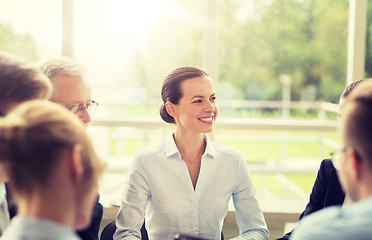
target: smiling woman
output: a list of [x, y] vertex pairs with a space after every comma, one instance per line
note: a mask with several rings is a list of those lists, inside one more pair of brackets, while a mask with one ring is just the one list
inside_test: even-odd
[[255, 195], [255, 188], [253, 183], [244, 158], [239, 151], [212, 142], [205, 134], [211, 132], [218, 112], [213, 81], [205, 71], [194, 67], [181, 67], [171, 72], [164, 80], [161, 93], [163, 105], [160, 109], [160, 115], [166, 122], [175, 124], [175, 131], [166, 142], [147, 148], [136, 153], [123, 195], [120, 210], [117, 217], [116, 224], [117, 230], [114, 235], [114, 239], [123, 239], [138, 238], [145, 215], [146, 228], [150, 239], [174, 239], [175, 234], [186, 234], [207, 239], [221, 239], [221, 234], [223, 222], [228, 210], [229, 199], [233, 198], [241, 238], [252, 239], [268, 239], [268, 230], [261, 210]]
[[[213, 82], [209, 75], [204, 72], [202, 76], [187, 78], [187, 81], [182, 81], [178, 86], [180, 94], [180, 98], [175, 103], [169, 100], [165, 102], [165, 107], [168, 114], [172, 116], [176, 125], [177, 130], [176, 131], [175, 138], [182, 139], [184, 134], [194, 131], [198, 133], [208, 133], [212, 131], [213, 124], [218, 114], [218, 108], [216, 102], [216, 95]], [[196, 68], [180, 68], [178, 72], [185, 72], [189, 71], [191, 72]], [[175, 81], [171, 77], [168, 81]]]

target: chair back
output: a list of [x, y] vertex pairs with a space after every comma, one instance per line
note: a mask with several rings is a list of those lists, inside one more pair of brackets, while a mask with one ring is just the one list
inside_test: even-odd
[[[116, 229], [115, 221], [111, 222], [107, 225], [106, 225], [102, 231], [100, 238], [100, 240], [113, 240], [113, 234], [115, 233]], [[148, 240], [148, 235], [145, 226], [145, 221], [142, 226], [140, 232], [141, 230], [141, 240]]]

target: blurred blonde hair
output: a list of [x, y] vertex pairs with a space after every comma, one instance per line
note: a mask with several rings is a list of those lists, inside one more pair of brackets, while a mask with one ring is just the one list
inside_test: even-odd
[[83, 180], [88, 188], [97, 181], [103, 170], [104, 164], [98, 157], [86, 132], [84, 124], [73, 114], [60, 105], [44, 100], [33, 100], [21, 104], [5, 117], [0, 120], [0, 162], [3, 163], [9, 177], [11, 186], [15, 189], [15, 193], [20, 192], [27, 193], [38, 187], [42, 186], [52, 178], [54, 169], [59, 161], [63, 161], [60, 154], [63, 150], [72, 149], [77, 145], [82, 146], [82, 160], [84, 169]]

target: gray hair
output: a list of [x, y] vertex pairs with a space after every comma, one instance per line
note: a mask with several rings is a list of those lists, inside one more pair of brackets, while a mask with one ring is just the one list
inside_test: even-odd
[[55, 77], [59, 75], [76, 76], [81, 76], [85, 75], [85, 70], [83, 66], [81, 64], [74, 60], [68, 57], [63, 57], [55, 58], [43, 63], [40, 68], [43, 73], [53, 82], [57, 78]]

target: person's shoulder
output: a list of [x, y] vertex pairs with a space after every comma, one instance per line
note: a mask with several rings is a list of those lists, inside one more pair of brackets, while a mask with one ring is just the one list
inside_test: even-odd
[[212, 143], [214, 151], [214, 158], [219, 162], [222, 164], [227, 164], [227, 166], [231, 167], [235, 166], [239, 168], [239, 166], [242, 166], [247, 163], [243, 155], [239, 150], [226, 146], [216, 143]]
[[328, 207], [324, 209], [311, 214], [303, 218], [296, 227], [291, 235], [291, 239], [327, 239], [327, 236], [333, 236], [332, 239], [337, 235], [337, 231], [334, 226], [336, 222], [340, 223], [343, 218], [342, 207]]
[[236, 158], [240, 158], [242, 157], [242, 153], [238, 150], [218, 143], [211, 143], [215, 152], [216, 155], [220, 155], [230, 157], [235, 159]]
[[333, 173], [337, 171], [336, 170], [333, 164], [331, 159], [326, 159], [322, 160], [319, 170], [319, 174], [328, 176]]
[[334, 166], [331, 159], [323, 159], [321, 163], [321, 168], [332, 169], [332, 170], [336, 168]]
[[295, 240], [300, 239], [304, 240], [321, 239], [335, 239], [340, 240], [359, 239], [364, 240], [371, 239], [372, 231], [369, 224], [371, 215], [369, 211], [372, 199], [369, 200], [352, 204], [344, 208], [338, 207], [328, 207], [305, 217], [301, 220], [291, 236], [291, 240]]
[[151, 146], [144, 148], [135, 153], [136, 158], [146, 159], [149, 157], [157, 155], [164, 152], [165, 150], [165, 142], [161, 142], [161, 143]]

